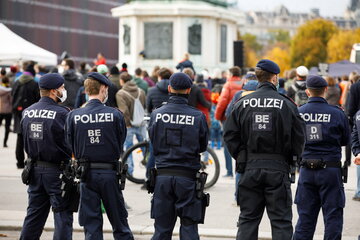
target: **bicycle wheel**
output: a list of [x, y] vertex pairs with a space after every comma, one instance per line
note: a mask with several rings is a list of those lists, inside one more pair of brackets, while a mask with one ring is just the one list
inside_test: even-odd
[[133, 171], [130, 175], [129, 171], [127, 174], [127, 179], [131, 181], [132, 182], [139, 184], [143, 184], [145, 181], [146, 170], [146, 166], [148, 159], [150, 155], [149, 143], [147, 141], [143, 141], [136, 144], [127, 149], [123, 155], [122, 159], [124, 163], [131, 164], [131, 159], [132, 157], [133, 167]]
[[207, 173], [208, 174], [207, 179], [207, 181], [205, 185], [205, 189], [212, 187], [217, 181], [219, 177], [220, 171], [220, 167], [218, 158], [216, 154], [212, 149], [208, 147], [206, 152], [201, 153], [201, 171], [203, 171]]

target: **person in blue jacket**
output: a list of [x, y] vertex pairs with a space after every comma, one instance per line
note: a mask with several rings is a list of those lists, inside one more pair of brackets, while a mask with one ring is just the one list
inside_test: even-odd
[[208, 142], [208, 128], [205, 115], [200, 111], [188, 105], [186, 101], [191, 90], [192, 81], [185, 73], [175, 73], [170, 77], [168, 90], [171, 96], [166, 104], [152, 111], [149, 127], [149, 134], [151, 141], [156, 162], [157, 174], [152, 204], [151, 217], [155, 219], [155, 230], [152, 240], [170, 240], [172, 237], [172, 232], [178, 216], [181, 224], [180, 231], [180, 240], [194, 240], [199, 239], [198, 230], [198, 223], [203, 221], [202, 217], [203, 201], [197, 197], [196, 186], [196, 176], [201, 167], [200, 162], [200, 153], [206, 150]]
[[54, 221], [55, 227], [53, 240], [68, 240], [72, 239], [72, 229], [73, 217], [72, 212], [68, 209], [69, 205], [68, 199], [62, 197], [61, 182], [60, 175], [65, 165], [68, 164], [71, 157], [71, 151], [65, 141], [64, 125], [69, 109], [58, 104], [60, 102], [64, 102], [67, 96], [64, 86], [64, 78], [59, 74], [55, 73], [46, 74], [40, 78], [39, 84], [41, 99], [23, 111], [23, 116], [21, 122], [25, 151], [34, 164], [34, 168], [30, 174], [30, 180], [28, 189], [29, 201], [27, 210], [27, 214], [24, 221], [20, 239], [25, 240], [40, 239], [45, 224], [51, 207], [54, 213]]
[[117, 169], [118, 165], [118, 161], [123, 150], [123, 146], [127, 132], [123, 115], [119, 110], [104, 105], [108, 97], [108, 89], [111, 84], [110, 80], [103, 75], [96, 72], [92, 72], [88, 76], [84, 83], [85, 91], [89, 96], [89, 100], [85, 107], [72, 111], [67, 118], [65, 127], [67, 140], [78, 163], [81, 177], [80, 190], [79, 224], [84, 227], [85, 239], [90, 240], [103, 240], [102, 226], [103, 222], [100, 204], [102, 200], [108, 217], [113, 229], [113, 235], [115, 240], [130, 240], [134, 239], [127, 220], [128, 214], [125, 208], [124, 200], [119, 182]]
[[345, 205], [345, 197], [342, 178], [341, 153], [341, 147], [348, 144], [350, 137], [348, 122], [347, 117], [341, 109], [335, 106], [329, 105], [324, 98], [327, 88], [327, 83], [322, 77], [311, 75], [306, 79], [307, 95], [310, 97], [308, 103], [299, 108], [299, 112], [306, 124], [306, 142], [305, 147], [300, 164], [300, 173], [295, 200], [297, 206], [299, 217], [295, 230], [294, 236], [294, 240], [307, 240], [313, 238], [320, 209], [322, 209], [325, 226], [324, 239], [329, 240], [341, 239], [343, 223], [343, 209]]

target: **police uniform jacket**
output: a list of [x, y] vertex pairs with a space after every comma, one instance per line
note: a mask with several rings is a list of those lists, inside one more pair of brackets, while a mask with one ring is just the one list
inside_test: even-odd
[[123, 116], [121, 112], [115, 108], [106, 106], [96, 99], [91, 99], [84, 108], [76, 109], [70, 113], [66, 121], [66, 135], [68, 143], [70, 144], [76, 159], [86, 159], [91, 162], [104, 163], [114, 163], [119, 159], [123, 149], [123, 144], [125, 140], [127, 132]]
[[324, 98], [318, 97], [311, 97], [308, 103], [300, 107], [299, 110], [301, 116], [306, 124], [306, 143], [303, 155], [303, 159], [322, 159], [325, 161], [339, 161], [341, 158], [341, 146], [345, 145], [349, 142], [350, 136], [348, 119], [342, 110], [335, 106], [328, 104]]
[[188, 105], [187, 99], [181, 96], [170, 96], [168, 103], [157, 109], [152, 112], [149, 127], [149, 135], [153, 146], [156, 163], [157, 168], [184, 168], [196, 170], [196, 171], [200, 169], [200, 153], [206, 151], [208, 140], [208, 128], [205, 116], [202, 112]]
[[23, 112], [23, 117], [21, 123], [24, 140], [24, 149], [32, 160], [44, 161], [58, 164], [62, 162], [68, 162], [71, 157], [71, 151], [65, 140], [65, 136], [64, 127], [67, 115], [69, 111], [67, 108], [59, 105], [52, 99], [48, 97], [42, 97], [38, 102], [25, 109]]
[[256, 91], [251, 94], [247, 95], [242, 98], [235, 104], [234, 109], [225, 123], [224, 130], [224, 140], [232, 156], [236, 159], [240, 151], [246, 149], [248, 153], [252, 153], [279, 154], [287, 158], [296, 155], [300, 156], [302, 152], [304, 144], [304, 123], [299, 114], [296, 106], [292, 101], [285, 96], [278, 93], [275, 86], [270, 82], [259, 83]]

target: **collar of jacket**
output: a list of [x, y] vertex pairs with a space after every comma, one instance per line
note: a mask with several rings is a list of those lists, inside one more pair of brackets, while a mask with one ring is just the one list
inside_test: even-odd
[[308, 101], [308, 103], [313, 102], [327, 103], [327, 102], [324, 98], [320, 97], [310, 97]]
[[184, 104], [188, 104], [188, 100], [185, 96], [177, 95], [179, 96], [173, 95], [171, 95], [168, 101], [170, 103]]
[[96, 105], [100, 105], [98, 104], [103, 105], [105, 105], [98, 99], [91, 99], [91, 101], [90, 99], [86, 105], [87, 106]]
[[266, 81], [267, 82], [259, 83], [259, 86], [258, 84], [257, 89], [261, 89], [259, 88], [266, 89], [272, 89], [276, 91], [277, 91], [276, 88], [276, 86], [270, 82]]
[[58, 105], [56, 104], [58, 103], [51, 98], [46, 96], [45, 97], [41, 97], [39, 101], [39, 102], [43, 102], [55, 105]]
[[227, 81], [229, 82], [242, 81], [240, 77], [237, 76], [233, 76], [229, 78], [228, 79]]

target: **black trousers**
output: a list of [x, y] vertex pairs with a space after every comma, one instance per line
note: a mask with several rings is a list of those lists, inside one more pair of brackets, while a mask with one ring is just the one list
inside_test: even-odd
[[292, 198], [289, 177], [289, 175], [281, 171], [262, 169], [250, 169], [252, 170], [247, 170], [243, 173], [239, 182], [239, 193], [240, 213], [238, 227], [237, 240], [258, 240], [258, 227], [263, 215], [265, 207], [271, 223], [272, 235], [272, 239], [281, 240], [291, 240], [293, 235], [292, 216]]
[[17, 134], [17, 140], [15, 154], [16, 152], [17, 166], [19, 167], [23, 167], [24, 165], [24, 157], [25, 159], [24, 148], [23, 136], [20, 132], [20, 134]]
[[5, 120], [5, 133], [3, 145], [6, 146], [7, 144], [8, 137], [10, 132], [11, 118], [12, 120], [12, 113], [4, 114], [6, 113], [1, 113], [0, 116], [0, 127], [2, 124], [3, 120]]

